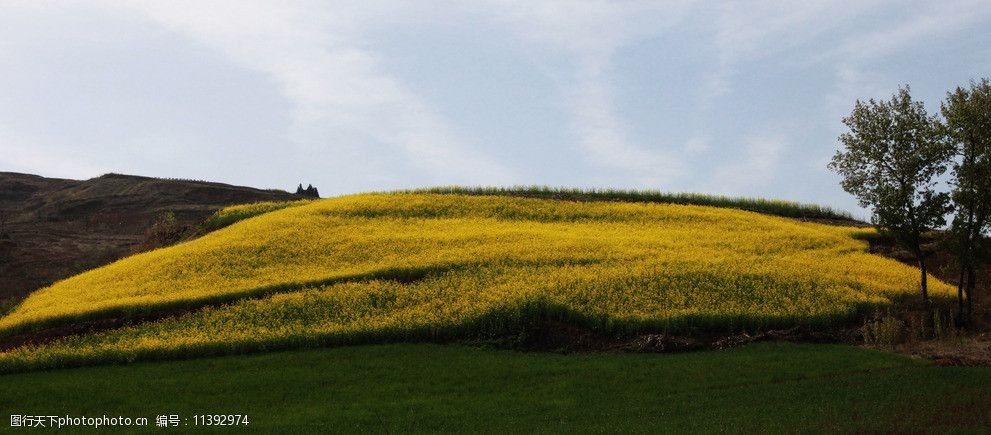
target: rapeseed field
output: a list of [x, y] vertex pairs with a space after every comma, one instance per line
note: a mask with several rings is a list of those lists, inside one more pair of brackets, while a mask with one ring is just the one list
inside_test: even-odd
[[853, 215], [824, 206], [764, 198], [730, 197], [719, 195], [679, 192], [666, 192], [655, 190], [639, 190], [600, 188], [568, 188], [534, 185], [526, 185], [507, 187], [479, 186], [458, 186], [454, 185], [397, 191], [396, 193], [429, 193], [465, 195], [506, 196], [589, 201], [611, 201], [638, 202], [708, 206], [738, 209], [786, 217], [854, 221]]
[[312, 200], [298, 200], [296, 201], [272, 202], [261, 202], [231, 206], [225, 208], [220, 210], [206, 220], [202, 226], [205, 231], [214, 231], [245, 219], [278, 210], [304, 205]]
[[[874, 230], [816, 224], [732, 209], [685, 205], [608, 202], [576, 202], [497, 196], [412, 193], [356, 195], [304, 203], [247, 219], [190, 242], [130, 257], [39, 290], [0, 321], [3, 334], [90, 319], [199, 307], [183, 315], [106, 332], [69, 337], [46, 345], [24, 347], [0, 353], [0, 370], [69, 366], [96, 362], [218, 354], [266, 349], [389, 340], [420, 340], [496, 335], [515, 331], [535, 318], [549, 316], [615, 334], [700, 328], [723, 330], [801, 325], [820, 326], [853, 321], [867, 311], [917, 293], [917, 270], [867, 252], [865, 238]], [[938, 298], [952, 297], [952, 288], [936, 280], [930, 291]]]

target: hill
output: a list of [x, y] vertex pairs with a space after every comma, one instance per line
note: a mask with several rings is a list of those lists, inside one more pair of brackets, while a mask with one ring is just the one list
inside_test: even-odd
[[174, 214], [178, 226], [195, 228], [206, 218], [222, 207], [249, 202], [294, 200], [300, 197], [285, 192], [190, 180], [176, 180], [112, 174], [83, 181], [51, 178], [18, 173], [0, 172], [0, 212], [6, 220], [4, 235], [0, 235], [0, 302], [12, 298], [19, 299], [32, 291], [86, 270], [107, 264], [130, 254], [142, 243], [146, 233], [156, 220], [166, 213]]
[[[0, 321], [3, 335], [86, 322], [133, 318], [146, 321], [123, 328], [68, 337], [53, 343], [17, 348], [0, 354], [0, 368], [16, 369], [239, 352], [264, 349], [379, 341], [495, 337], [523, 332], [538, 319], [551, 319], [613, 336], [656, 332], [737, 331], [798, 326], [817, 328], [857, 322], [868, 311], [915, 294], [917, 271], [905, 265], [867, 252], [871, 229], [823, 225], [732, 209], [690, 205], [608, 202], [573, 202], [542, 199], [448, 194], [399, 193], [355, 195], [305, 203], [252, 217], [184, 244], [140, 254], [71, 278], [36, 292]], [[950, 299], [953, 289], [937, 280], [930, 291], [938, 298]]]

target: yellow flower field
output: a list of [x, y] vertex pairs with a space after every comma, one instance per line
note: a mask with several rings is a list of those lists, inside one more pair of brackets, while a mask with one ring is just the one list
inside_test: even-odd
[[[865, 310], [917, 292], [917, 270], [866, 252], [866, 243], [858, 238], [871, 230], [808, 223], [737, 210], [697, 206], [603, 202], [571, 202], [503, 197], [421, 194], [365, 194], [310, 202], [248, 219], [190, 242], [131, 257], [39, 290], [0, 321], [0, 331], [10, 332], [86, 319], [213, 305], [178, 317], [0, 354], [0, 366], [50, 366], [167, 355], [177, 356], [264, 348], [351, 342], [373, 339], [448, 337], [501, 332], [533, 316], [550, 313], [595, 328], [618, 331], [658, 330], [695, 326], [726, 329], [849, 321]], [[952, 288], [935, 280], [930, 291], [936, 297], [951, 297]]]

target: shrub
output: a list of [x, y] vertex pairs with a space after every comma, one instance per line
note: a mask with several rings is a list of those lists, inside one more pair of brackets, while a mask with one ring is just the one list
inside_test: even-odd
[[142, 252], [173, 245], [181, 241], [187, 234], [189, 227], [180, 223], [173, 212], [167, 212], [160, 215], [152, 225], [146, 232], [141, 242], [134, 248], [134, 252]]
[[883, 315], [876, 315], [866, 320], [862, 329], [865, 344], [873, 346], [884, 347], [891, 347], [902, 342], [905, 323], [888, 313]]

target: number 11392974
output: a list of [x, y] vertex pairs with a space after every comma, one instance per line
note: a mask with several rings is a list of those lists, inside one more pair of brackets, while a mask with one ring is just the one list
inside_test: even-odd
[[207, 414], [205, 415], [194, 415], [193, 421], [195, 426], [231, 426], [248, 425], [249, 423], [248, 416], [240, 414]]

